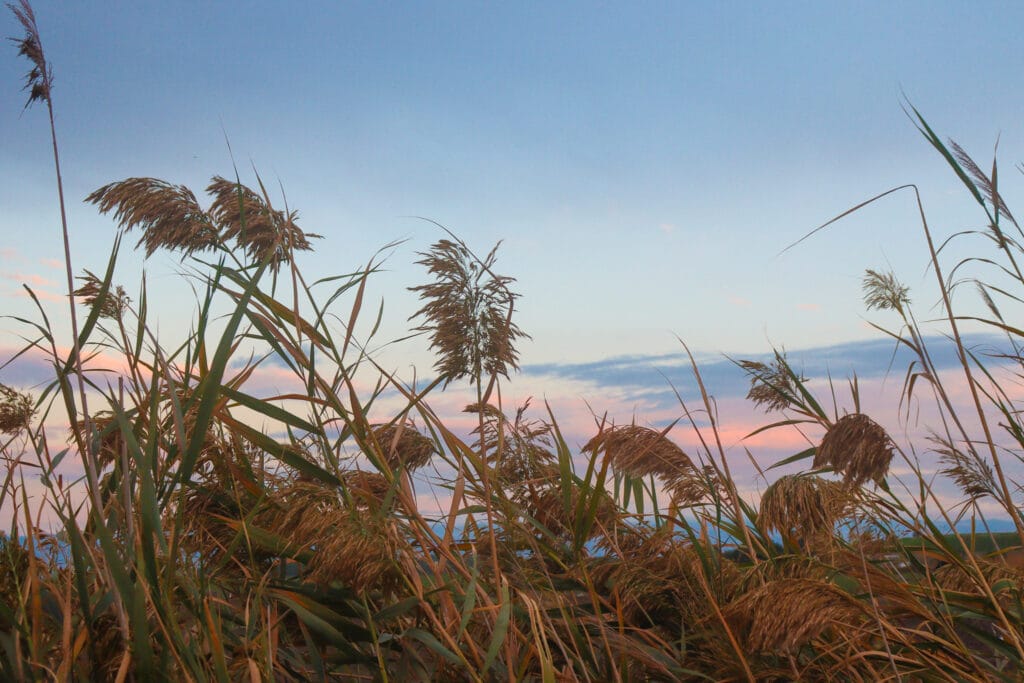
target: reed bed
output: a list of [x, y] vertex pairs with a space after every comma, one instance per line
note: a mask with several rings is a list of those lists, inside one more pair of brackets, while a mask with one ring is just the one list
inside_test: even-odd
[[[421, 255], [426, 283], [412, 290], [422, 301], [413, 330], [427, 336], [437, 358], [432, 383], [417, 387], [382, 369], [354, 333], [375, 262], [327, 283], [307, 284], [296, 258], [315, 244], [293, 213], [276, 209], [263, 185], [214, 176], [207, 208], [191, 189], [148, 177], [111, 182], [87, 198], [121, 228], [105, 270], [84, 271], [75, 287], [70, 249], [65, 250], [73, 339], [59, 344], [41, 306], [31, 348], [47, 350], [55, 372], [50, 384], [30, 390], [0, 384], [0, 451], [5, 463], [0, 502], [16, 511], [0, 541], [0, 678], [7, 680], [371, 680], [392, 681], [825, 680], [1019, 681], [1024, 657], [1024, 541], [1019, 484], [1010, 474], [1024, 452], [1018, 395], [996, 367], [1024, 368], [1024, 354], [986, 359], [965, 346], [959, 329], [968, 317], [1005, 336], [1007, 349], [1019, 350], [1024, 333], [1001, 313], [1024, 293], [1022, 231], [999, 193], [996, 165], [986, 174], [958, 145], [943, 142], [912, 107], [910, 117], [985, 214], [986, 228], [954, 239], [980, 239], [977, 256], [948, 266], [940, 258], [915, 187], [894, 188], [917, 202], [949, 334], [962, 368], [955, 381], [938, 372], [904, 286], [892, 274], [866, 271], [866, 307], [896, 312], [899, 329], [879, 329], [915, 355], [903, 388], [904, 399], [929, 400], [939, 416], [922, 465], [861, 408], [855, 380], [847, 403], [830, 411], [780, 351], [771, 362], [739, 361], [751, 380], [749, 399], [771, 415], [762, 429], [820, 434], [811, 447], [781, 462], [805, 470], [775, 478], [758, 502], [742, 496], [722, 447], [718, 422], [698, 423], [694, 412], [716, 415], [695, 363], [702, 404], [678, 408], [704, 446], [685, 453], [664, 429], [601, 423], [581, 449], [566, 443], [552, 407], [503, 406], [500, 385], [518, 366], [515, 280], [497, 272], [497, 246], [482, 258], [451, 232]], [[170, 250], [191, 264], [203, 283], [191, 332], [168, 347], [152, 330], [144, 287], [134, 297], [112, 281], [122, 235], [131, 232], [147, 255]], [[60, 173], [49, 68], [31, 6], [24, 0], [10, 7], [26, 33], [15, 43], [28, 62], [28, 104], [44, 104], [50, 114], [56, 170]], [[466, 435], [430, 408], [433, 394], [453, 382], [474, 393], [474, 430]], [[446, 473], [447, 511], [435, 516], [420, 508], [412, 474], [431, 465]], [[272, 361], [290, 370], [301, 392], [266, 396], [247, 385], [261, 364]], [[954, 296], [965, 281], [982, 293], [989, 316], [960, 314]], [[84, 463], [86, 495], [75, 497], [59, 475], [61, 461], [77, 457]], [[1018, 532], [997, 537], [986, 533], [982, 501], [1012, 520]], [[958, 486], [963, 499], [952, 507], [932, 491], [934, 469]], [[54, 443], [41, 424], [48, 415], [67, 416], [71, 444]], [[916, 495], [892, 484], [894, 461], [918, 471]], [[118, 361], [115, 381], [87, 361], [98, 351]], [[46, 500], [29, 503], [24, 480], [39, 475]], [[950, 398], [958, 386], [971, 392], [967, 415]], [[266, 351], [239, 366], [243, 340]], [[975, 520], [973, 533], [948, 532], [965, 518]], [[375, 406], [401, 404], [383, 422]], [[58, 525], [43, 529], [43, 509]], [[230, 309], [216, 326], [213, 310]]]

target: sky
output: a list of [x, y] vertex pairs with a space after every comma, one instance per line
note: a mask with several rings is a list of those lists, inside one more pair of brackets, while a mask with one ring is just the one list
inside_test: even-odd
[[[54, 100], [75, 269], [104, 270], [117, 229], [82, 198], [105, 183], [133, 176], [153, 176], [201, 191], [215, 174], [265, 180], [275, 201], [300, 211], [300, 227], [324, 236], [298, 263], [311, 279], [355, 270], [396, 240], [368, 294], [385, 305], [381, 339], [402, 337], [419, 302], [407, 288], [426, 280], [416, 256], [445, 235], [431, 220], [446, 226], [482, 254], [500, 240], [497, 271], [516, 278], [519, 326], [532, 336], [520, 346], [522, 395], [565, 396], [571, 401], [603, 399], [622, 416], [647, 407], [645, 392], [667, 390], [655, 370], [668, 362], [680, 365], [681, 341], [712, 366], [784, 346], [811, 366], [836, 348], [856, 351], [863, 376], [884, 376], [892, 354], [872, 352], [882, 338], [863, 309], [860, 284], [865, 268], [893, 269], [908, 286], [924, 321], [934, 314], [938, 297], [913, 194], [899, 192], [784, 252], [785, 248], [842, 211], [894, 186], [916, 183], [936, 239], [980, 225], [985, 218], [906, 114], [914, 105], [941, 136], [956, 139], [987, 169], [997, 142], [1009, 197], [1022, 180], [1013, 167], [1024, 157], [1024, 106], [1018, 36], [1024, 5], [992, 2], [718, 3], [43, 2], [34, 5], [47, 57], [55, 72]], [[44, 108], [23, 109], [25, 63], [10, 44], [0, 57], [0, 293], [12, 315], [36, 316], [20, 284], [31, 286], [61, 326], [62, 256], [52, 160]], [[195, 305], [176, 258], [162, 253], [144, 261], [129, 234], [114, 278], [134, 292], [145, 272], [161, 330], [171, 335], [187, 323]], [[382, 352], [393, 366], [428, 371], [433, 360], [420, 339]], [[0, 349], [16, 349], [24, 329], [8, 319], [0, 323]], [[722, 399], [743, 397], [743, 383], [722, 376]], [[21, 27], [4, 11], [0, 32], [18, 38]]]

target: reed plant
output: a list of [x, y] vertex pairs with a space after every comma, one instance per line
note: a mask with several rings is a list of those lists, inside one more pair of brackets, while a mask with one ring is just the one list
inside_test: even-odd
[[[1019, 680], [1024, 659], [1024, 533], [1013, 469], [1024, 453], [1024, 433], [1014, 376], [1024, 365], [1022, 330], [1002, 311], [1022, 301], [1024, 235], [999, 191], [997, 167], [986, 174], [958, 145], [942, 142], [916, 110], [909, 115], [986, 216], [987, 227], [952, 239], [982, 238], [977, 255], [946, 268], [915, 186], [897, 187], [865, 203], [902, 192], [916, 202], [960, 375], [939, 373], [934, 338], [922, 333], [907, 289], [892, 274], [866, 271], [866, 307], [896, 313], [898, 329], [878, 328], [914, 356], [902, 386], [903, 401], [929, 401], [938, 417], [927, 444], [902, 444], [862, 409], [855, 377], [845, 404], [831, 387], [831, 411], [781, 351], [768, 361], [737, 361], [751, 381], [749, 399], [772, 415], [762, 430], [802, 430], [811, 445], [776, 464], [806, 469], [774, 478], [759, 501], [744, 493], [733, 474], [713, 400], [693, 362], [698, 405], [679, 400], [679, 421], [663, 429], [597, 420], [593, 437], [579, 448], [567, 442], [552, 406], [504, 405], [501, 384], [518, 365], [514, 280], [498, 273], [497, 246], [482, 258], [450, 232], [421, 255], [428, 282], [412, 289], [423, 301], [414, 326], [436, 350], [435, 380], [419, 387], [382, 368], [356, 330], [377, 258], [345, 275], [309, 283], [296, 260], [315, 243], [291, 211], [276, 209], [263, 184], [214, 176], [206, 209], [192, 189], [152, 178], [130, 178], [105, 185], [86, 198], [120, 227], [105, 269], [84, 270], [75, 288], [66, 221], [63, 228], [73, 340], [59, 341], [41, 302], [26, 352], [45, 352], [55, 371], [51, 382], [31, 389], [0, 385], [0, 448], [5, 464], [0, 504], [15, 511], [0, 542], [0, 678], [7, 680], [332, 680], [569, 681], [648, 680]], [[144, 284], [134, 296], [113, 280], [123, 234], [136, 231], [146, 256], [168, 250], [180, 256], [199, 280], [196, 318], [184, 338], [167, 341], [155, 333]], [[16, 44], [30, 64], [27, 101], [48, 107], [63, 216], [50, 69], [31, 7], [23, 0], [10, 8], [26, 33]], [[469, 383], [476, 426], [468, 435], [430, 407], [435, 393], [460, 380]], [[972, 350], [959, 330], [969, 320], [1002, 334], [1009, 350], [994, 360]], [[441, 514], [424, 511], [412, 475], [425, 467], [447, 474], [435, 487], [450, 494]], [[298, 390], [269, 395], [254, 388], [253, 376], [268, 362], [288, 369]], [[1008, 538], [986, 532], [985, 505], [994, 505], [1018, 530]], [[955, 303], [964, 283], [981, 293], [988, 316], [961, 312]], [[936, 468], [959, 488], [963, 498], [953, 507], [934, 490]], [[62, 462], [83, 461], [86, 496], [63, 478]], [[55, 443], [43, 420], [66, 417], [71, 444]], [[693, 430], [698, 448], [685, 452], [670, 436], [677, 425]], [[25, 479], [38, 475], [44, 500], [29, 500]], [[889, 473], [895, 462], [915, 473], [901, 484]], [[951, 396], [965, 386], [971, 401], [966, 412]]]

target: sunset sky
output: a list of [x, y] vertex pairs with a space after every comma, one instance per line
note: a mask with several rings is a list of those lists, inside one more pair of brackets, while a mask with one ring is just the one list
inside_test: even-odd
[[[1019, 86], [1024, 5], [1017, 3], [688, 3], [54, 2], [38, 1], [34, 6], [46, 53], [55, 73], [54, 97], [76, 271], [104, 269], [117, 226], [81, 200], [100, 185], [132, 176], [154, 176], [201, 191], [214, 175], [232, 176], [232, 155], [246, 184], [259, 172], [275, 201], [299, 210], [301, 227], [324, 236], [298, 263], [309, 280], [358, 269], [379, 249], [397, 240], [369, 294], [385, 303], [382, 339], [401, 337], [419, 303], [406, 288], [426, 278], [415, 260], [444, 233], [422, 216], [449, 228], [482, 254], [501, 239], [497, 271], [517, 278], [520, 327], [533, 337], [519, 349], [525, 373], [512, 382], [511, 395], [563, 400], [584, 438], [590, 410], [663, 423], [680, 416], [668, 381], [695, 397], [680, 339], [707, 365], [709, 389], [748, 426], [742, 378], [721, 354], [746, 358], [783, 345], [803, 368], [844, 381], [853, 366], [890, 399], [903, 377], [898, 358], [890, 384], [881, 385], [893, 348], [866, 320], [895, 324], [892, 318], [864, 313], [859, 286], [865, 268], [893, 269], [907, 285], [924, 321], [935, 315], [938, 298], [912, 193], [898, 193], [781, 254], [788, 245], [842, 211], [893, 186], [917, 183], [936, 239], [982, 224], [984, 216], [905, 113], [911, 103], [943, 137], [955, 138], [987, 169], [998, 139], [1003, 185], [1012, 205], [1022, 179], [1013, 167], [1024, 157], [1024, 90]], [[21, 283], [32, 286], [58, 328], [64, 323], [60, 226], [45, 110], [38, 105], [23, 112], [25, 62], [8, 43], [0, 54], [0, 291], [8, 313], [35, 318]], [[128, 235], [115, 278], [133, 294], [145, 269], [161, 333], [171, 337], [189, 323], [195, 302], [175, 257], [161, 253], [145, 262]], [[418, 340], [386, 351], [386, 363], [429, 375], [432, 358]], [[0, 363], [20, 347], [24, 326], [0, 320]], [[26, 363], [0, 371], [0, 381], [29, 387], [45, 379]], [[0, 13], [2, 35], [22, 35], [7, 11]]]

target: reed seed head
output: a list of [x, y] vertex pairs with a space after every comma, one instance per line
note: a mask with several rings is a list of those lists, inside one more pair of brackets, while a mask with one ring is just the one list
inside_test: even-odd
[[750, 383], [747, 398], [766, 411], [778, 411], [789, 407], [796, 399], [798, 392], [798, 384], [806, 381], [806, 378], [796, 374], [788, 363], [784, 353], [776, 351], [774, 360], [770, 363], [747, 360], [739, 360], [739, 365], [747, 373]]
[[114, 212], [115, 219], [123, 230], [128, 231], [138, 227], [143, 233], [136, 248], [144, 246], [147, 258], [160, 249], [179, 251], [184, 255], [212, 250], [231, 241], [254, 262], [269, 261], [270, 268], [276, 273], [281, 264], [289, 261], [294, 250], [311, 250], [309, 239], [320, 236], [304, 232], [294, 223], [298, 214], [275, 211], [265, 199], [244, 185], [215, 176], [206, 190], [215, 198], [208, 212], [201, 208], [193, 192], [185, 185], [174, 185], [155, 178], [130, 178], [101, 187], [89, 195], [85, 200], [98, 206], [101, 213]]
[[515, 299], [519, 297], [508, 288], [514, 278], [497, 275], [493, 271], [498, 245], [481, 261], [463, 243], [444, 239], [434, 244], [418, 263], [426, 267], [434, 278], [434, 282], [409, 288], [426, 302], [411, 318], [423, 317], [424, 321], [416, 330], [430, 333], [431, 349], [439, 353], [435, 368], [445, 380], [445, 386], [454, 380], [466, 377], [476, 384], [485, 376], [508, 376], [509, 370], [518, 369], [518, 353], [515, 347], [516, 341], [526, 336], [512, 320]]
[[856, 640], [863, 634], [863, 626], [869, 621], [863, 605], [849, 595], [830, 583], [812, 579], [792, 578], [774, 581], [741, 596], [725, 610], [726, 618], [742, 636], [751, 651], [793, 653], [818, 638], [829, 637]]
[[258, 263], [269, 259], [271, 269], [276, 272], [281, 264], [289, 262], [295, 250], [307, 251], [313, 249], [308, 238], [320, 238], [316, 234], [306, 233], [296, 225], [297, 212], [286, 213], [274, 209], [264, 197], [238, 182], [215, 176], [205, 190], [215, 198], [209, 212], [220, 228], [222, 239], [232, 240], [247, 253], [251, 260]]
[[678, 480], [681, 475], [694, 470], [693, 463], [684, 451], [662, 433], [653, 429], [636, 425], [611, 426], [601, 431], [583, 446], [583, 451], [595, 453], [602, 449], [617, 470], [638, 477], [644, 477], [654, 474], [673, 481]]
[[880, 481], [887, 473], [894, 454], [892, 441], [883, 428], [867, 416], [859, 413], [852, 413], [844, 416], [829, 428], [817, 449], [813, 464], [815, 468], [828, 467], [841, 474], [848, 485], [859, 486], [869, 481]]
[[852, 499], [847, 487], [840, 483], [812, 475], [795, 474], [781, 476], [765, 490], [760, 503], [759, 520], [765, 530], [775, 530], [785, 534], [794, 534], [799, 537], [809, 537], [822, 532], [830, 532], [846, 510]]
[[376, 425], [372, 427], [373, 433], [383, 452], [388, 465], [395, 470], [402, 467], [411, 472], [428, 464], [437, 450], [433, 441], [416, 430], [413, 424], [408, 422], [403, 424]]
[[870, 310], [894, 310], [902, 314], [910, 303], [908, 287], [901, 284], [892, 273], [882, 273], [868, 268], [865, 272], [862, 282], [865, 305]]
[[966, 453], [957, 447], [947, 439], [933, 434], [931, 440], [938, 445], [935, 449], [943, 466], [939, 471], [951, 478], [966, 497], [972, 501], [976, 501], [987, 496], [997, 498], [997, 485], [993, 471], [990, 465], [975, 452]]
[[26, 75], [24, 88], [29, 94], [25, 108], [37, 101], [50, 102], [53, 75], [45, 57], [33, 9], [27, 0], [20, 0], [19, 4], [7, 3], [7, 7], [11, 10], [25, 31], [24, 37], [19, 39], [15, 38], [9, 39], [17, 45], [19, 55], [27, 58], [32, 66], [30, 70]]
[[85, 201], [95, 204], [103, 215], [114, 210], [114, 219], [126, 233], [137, 227], [143, 232], [136, 248], [144, 247], [147, 258], [158, 250], [180, 251], [185, 255], [214, 249], [219, 241], [216, 227], [211, 217], [203, 211], [192, 191], [184, 185], [174, 185], [155, 178], [135, 177], [106, 185], [89, 194]]
[[14, 435], [25, 429], [29, 428], [31, 420], [35, 413], [34, 401], [30, 395], [19, 392], [9, 386], [0, 384], [0, 433]]
[[99, 304], [99, 317], [114, 320], [121, 320], [130, 303], [131, 299], [120, 285], [109, 287], [102, 299], [100, 297], [102, 290], [102, 281], [89, 270], [85, 270], [84, 275], [77, 278], [83, 284], [72, 293], [77, 297], [87, 306], [91, 308]]

